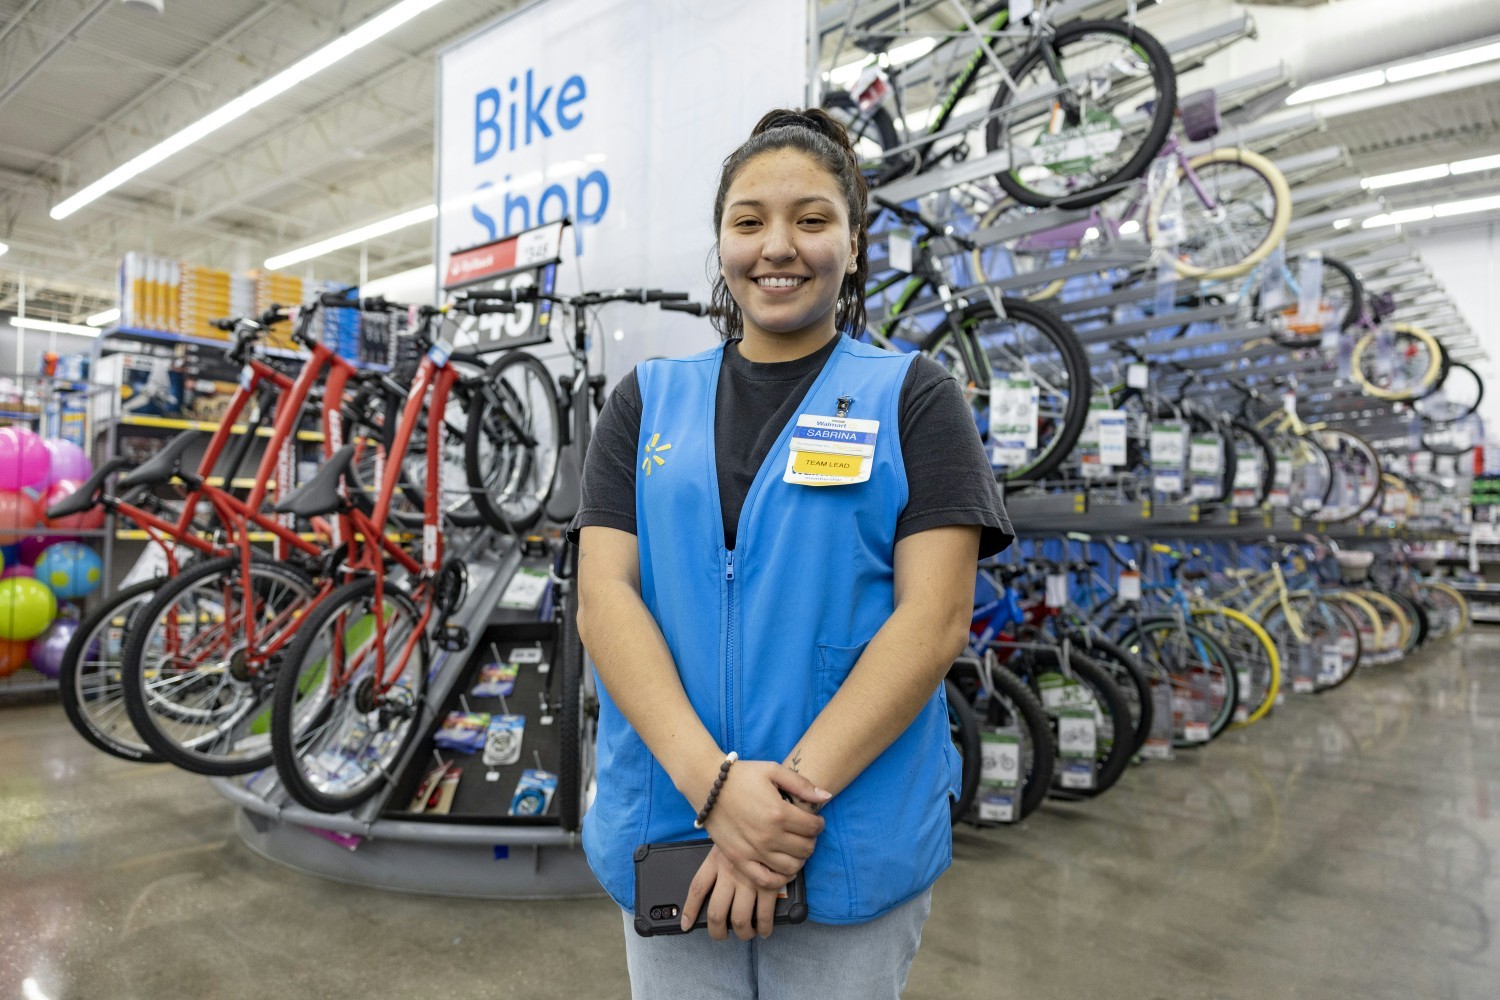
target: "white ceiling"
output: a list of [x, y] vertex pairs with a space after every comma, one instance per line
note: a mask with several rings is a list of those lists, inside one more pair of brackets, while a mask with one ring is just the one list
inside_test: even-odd
[[[256, 267], [269, 255], [431, 201], [435, 52], [519, 4], [519, 0], [446, 0], [418, 19], [58, 223], [47, 215], [52, 204], [388, 6], [394, 0], [167, 0], [163, 16], [141, 13], [112, 0], [0, 0], [0, 240], [12, 248], [0, 261], [0, 311], [13, 308], [19, 272], [27, 274], [28, 312], [75, 320], [112, 303], [113, 270], [124, 251], [140, 250], [237, 270]], [[1281, 142], [1277, 157], [1339, 145], [1350, 154], [1328, 177], [1370, 174], [1500, 151], [1500, 85], [1486, 84], [1328, 120], [1326, 130]], [[368, 272], [373, 278], [432, 260], [431, 232], [416, 225], [368, 246]], [[1328, 13], [1320, 0], [1242, 7], [1280, 33], [1290, 19]], [[1175, 12], [1230, 8], [1223, 0], [1172, 0], [1141, 15], [1148, 25]], [[357, 276], [360, 252], [349, 250], [317, 261], [320, 276]], [[1492, 175], [1474, 175], [1451, 187], [1455, 198], [1496, 187]], [[1386, 192], [1392, 205], [1431, 203], [1431, 190]], [[1263, 28], [1256, 53], [1277, 50]], [[1471, 0], [1475, 10], [1493, 11], [1497, 0]], [[1370, 0], [1338, 0], [1335, 9]], [[844, 6], [847, 0], [824, 0], [824, 7]]]

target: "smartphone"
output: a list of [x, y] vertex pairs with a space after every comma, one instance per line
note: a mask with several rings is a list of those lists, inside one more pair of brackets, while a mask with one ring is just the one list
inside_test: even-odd
[[[642, 936], [681, 934], [681, 909], [693, 880], [713, 845], [710, 839], [641, 845], [634, 853], [636, 883], [634, 924], [636, 932]], [[774, 924], [797, 924], [806, 920], [808, 913], [804, 872], [799, 871], [795, 878], [780, 891], [775, 908]], [[706, 928], [706, 900], [692, 928]]]

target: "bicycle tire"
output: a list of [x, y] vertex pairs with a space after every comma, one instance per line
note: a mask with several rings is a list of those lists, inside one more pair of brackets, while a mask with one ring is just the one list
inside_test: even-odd
[[[1001, 300], [1006, 316], [1004, 321], [1023, 324], [1041, 335], [1053, 357], [1062, 362], [1058, 372], [1066, 381], [1067, 398], [1059, 414], [1039, 417], [1056, 423], [1054, 433], [1026, 464], [1006, 471], [996, 477], [1017, 485], [1047, 476], [1060, 467], [1074, 447], [1086, 424], [1092, 385], [1087, 355], [1070, 326], [1046, 307], [1020, 299], [1006, 297]], [[979, 327], [986, 322], [998, 322], [993, 306], [988, 301], [969, 305], [959, 316], [959, 325], [965, 336], [972, 336], [993, 369], [985, 377], [993, 392], [993, 370], [1006, 362], [1004, 340], [992, 346], [986, 345]], [[945, 324], [937, 328], [922, 346], [924, 353], [936, 352], [952, 334]], [[988, 424], [989, 402], [986, 398], [982, 403], [986, 428]], [[1003, 367], [1008, 372], [1015, 368]]]
[[1132, 756], [1140, 753], [1148, 738], [1154, 721], [1154, 708], [1151, 685], [1145, 669], [1137, 657], [1118, 644], [1104, 637], [1090, 635], [1080, 630], [1074, 630], [1067, 635], [1074, 650], [1082, 650], [1106, 671], [1125, 695], [1135, 730], [1130, 752]]
[[[1216, 606], [1193, 609], [1191, 613], [1195, 620], [1206, 621], [1219, 616], [1235, 624], [1249, 634], [1265, 659], [1269, 675], [1265, 691], [1254, 706], [1250, 704], [1247, 697], [1254, 697], [1254, 689], [1247, 691], [1237, 682], [1237, 703], [1246, 709], [1246, 719], [1229, 723], [1232, 728], [1242, 728], [1258, 722], [1271, 711], [1280, 692], [1282, 676], [1280, 655], [1275, 643], [1265, 629], [1251, 617], [1234, 608]], [[1212, 634], [1212, 630], [1200, 625], [1204, 629]], [[1227, 652], [1231, 648], [1222, 642]]]
[[[383, 669], [393, 647], [415, 640], [411, 647], [417, 668], [402, 667], [406, 684], [391, 684], [389, 690], [401, 690], [395, 698], [377, 690], [368, 674], [356, 685], [348, 685], [336, 701], [298, 705], [298, 695], [317, 696], [328, 676], [328, 658], [333, 648], [366, 643], [383, 623], [388, 627], [397, 614], [388, 609], [372, 617], [367, 607], [353, 622], [336, 622], [337, 641], [326, 653], [318, 644], [324, 628], [336, 617], [362, 605], [375, 593], [376, 579], [369, 576], [349, 582], [334, 590], [305, 617], [287, 651], [275, 689], [270, 731], [272, 756], [284, 787], [296, 802], [321, 813], [348, 812], [394, 783], [396, 766], [420, 731], [431, 653], [417, 604], [403, 589], [386, 580], [381, 599], [408, 619], [411, 631], [386, 647], [386, 661], [377, 665]], [[354, 710], [336, 723], [344, 745], [310, 744], [310, 736], [333, 723], [341, 704]], [[350, 791], [335, 793], [327, 787], [342, 778], [346, 767], [362, 773]], [[313, 767], [332, 776], [320, 789], [302, 765], [310, 754]], [[391, 740], [380, 740], [384, 727], [394, 718], [401, 727]], [[365, 741], [350, 755], [350, 746], [360, 734]]]
[[1464, 419], [1477, 412], [1484, 398], [1484, 380], [1470, 365], [1451, 360], [1447, 374], [1443, 380], [1441, 388], [1447, 389], [1452, 385], [1451, 380], [1455, 371], [1463, 371], [1474, 382], [1476, 389], [1472, 403], [1466, 402], [1459, 406], [1455, 406], [1447, 410], [1432, 412], [1436, 408], [1431, 405], [1423, 406], [1431, 400], [1430, 395], [1415, 402], [1414, 407], [1425, 422], [1438, 425], [1447, 425]]
[[[1031, 262], [1034, 255], [1018, 251], [1012, 243], [986, 247], [976, 246], [970, 253], [970, 261], [975, 284], [984, 284], [994, 280], [1002, 280], [990, 275], [985, 264], [985, 251], [1006, 252], [1011, 262], [1012, 277], [1026, 272], [1021, 265], [1022, 261]], [[1034, 289], [1026, 288], [1010, 289], [1012, 295], [1033, 302], [1045, 301], [1056, 297], [1066, 285], [1067, 278], [1055, 278]], [[1006, 211], [1022, 207], [1001, 199], [988, 209], [978, 222], [978, 230], [992, 228]], [[1077, 248], [1070, 248], [1062, 252], [1070, 262], [1080, 256]], [[1045, 255], [1050, 256], [1059, 251], [1051, 250]]]
[[[119, 629], [121, 647], [133, 612], [144, 606], [167, 578], [157, 577], [117, 591], [80, 621], [64, 652], [58, 678], [60, 699], [68, 721], [86, 742], [107, 754], [134, 763], [161, 763], [162, 759], [136, 733], [124, 706], [119, 675], [120, 657], [108, 661], [110, 640], [98, 632]], [[115, 674], [112, 693], [107, 675], [104, 688], [89, 684], [89, 674], [102, 672]], [[97, 650], [98, 662], [87, 663], [89, 651]], [[119, 707], [99, 707], [100, 699]], [[120, 732], [122, 722], [129, 731], [128, 737]]]
[[[841, 90], [825, 92], [821, 107], [843, 125], [857, 156], [862, 152], [862, 143], [867, 141], [881, 148], [881, 158], [877, 161], [861, 159], [860, 168], [872, 188], [909, 173], [918, 160], [914, 149], [889, 157], [889, 151], [901, 145], [901, 138], [892, 115], [883, 105], [878, 105], [867, 112], [860, 108], [851, 94]], [[854, 127], [857, 123], [864, 123], [859, 127]]]
[[[1231, 261], [1214, 264], [1194, 261], [1191, 257], [1195, 243], [1201, 241], [1207, 246], [1214, 245], [1212, 240], [1192, 231], [1186, 210], [1183, 219], [1184, 238], [1171, 262], [1179, 276], [1204, 280], [1220, 280], [1242, 276], [1267, 257], [1284, 238], [1290, 223], [1292, 209], [1290, 188], [1284, 176], [1269, 159], [1247, 149], [1228, 148], [1214, 150], [1189, 159], [1187, 167], [1202, 181], [1202, 176], [1212, 165], [1223, 165], [1255, 175], [1265, 186], [1274, 203], [1269, 213], [1260, 212], [1269, 222], [1267, 229], [1249, 252], [1241, 254]], [[1160, 216], [1173, 187], [1164, 185], [1149, 205], [1146, 215], [1146, 230], [1154, 246], [1160, 237]], [[1224, 200], [1248, 211], [1258, 210], [1252, 199], [1244, 198], [1242, 191], [1236, 191], [1233, 198], [1226, 196]], [[1196, 191], [1194, 197], [1182, 199], [1185, 207], [1196, 202]]]
[[[1323, 506], [1315, 515], [1315, 519], [1328, 523], [1341, 523], [1353, 520], [1376, 504], [1382, 495], [1381, 466], [1379, 455], [1368, 441], [1353, 432], [1339, 428], [1327, 428], [1314, 432], [1313, 439], [1329, 458], [1331, 471], [1335, 474], [1330, 481], [1330, 495], [1339, 477], [1349, 478], [1342, 462], [1334, 460], [1335, 453], [1342, 454], [1350, 450], [1363, 457], [1366, 469], [1375, 472], [1373, 481], [1369, 489], [1362, 489], [1355, 503], [1330, 507], [1326, 498]], [[1330, 444], [1330, 439], [1342, 442], [1336, 449]]]
[[1374, 347], [1377, 335], [1374, 331], [1367, 333], [1355, 343], [1350, 361], [1351, 376], [1365, 394], [1381, 400], [1400, 402], [1413, 402], [1429, 395], [1441, 385], [1446, 353], [1435, 337], [1424, 329], [1411, 324], [1395, 323], [1390, 327], [1394, 338], [1405, 337], [1421, 345], [1428, 355], [1427, 369], [1417, 378], [1415, 387], [1396, 389], [1379, 386], [1365, 373], [1363, 365], [1365, 354]]
[[1003, 697], [1010, 707], [1014, 722], [1024, 729], [1031, 758], [1025, 772], [1018, 803], [1018, 819], [1023, 819], [1032, 814], [1046, 799], [1052, 786], [1056, 760], [1056, 751], [1051, 722], [1044, 707], [1030, 687], [1014, 674], [1001, 666], [991, 672], [994, 689], [991, 693], [987, 721], [993, 725], [1005, 723], [998, 697]]
[[[1207, 723], [1208, 735], [1207, 740], [1188, 740], [1185, 725], [1180, 737], [1176, 718], [1173, 725], [1173, 745], [1181, 748], [1200, 747], [1218, 737], [1232, 722], [1238, 699], [1237, 675], [1229, 656], [1211, 634], [1190, 622], [1179, 621], [1176, 616], [1152, 616], [1139, 619], [1119, 641], [1129, 649], [1133, 641], [1145, 649], [1145, 638], [1149, 633], [1166, 630], [1188, 640], [1196, 658], [1193, 669], [1208, 675], [1204, 683], [1213, 686], [1216, 673], [1223, 687], [1220, 703]], [[1152, 643], [1153, 657], [1173, 677], [1174, 689], [1190, 685], [1185, 672], [1179, 678], [1179, 671], [1174, 670], [1174, 662], [1160, 655], [1162, 646], [1159, 640]]]
[[[1357, 273], [1350, 266], [1335, 258], [1324, 256], [1322, 261], [1325, 274], [1324, 287], [1328, 287], [1327, 272], [1332, 271], [1338, 275], [1339, 281], [1347, 290], [1349, 299], [1339, 318], [1339, 328], [1341, 332], [1347, 331], [1358, 322], [1363, 312], [1364, 298], [1363, 284]], [[1316, 346], [1321, 335], [1308, 332], [1294, 332], [1273, 326], [1272, 338], [1285, 346], [1296, 347]], [[1252, 315], [1258, 322], [1268, 322], [1273, 316], [1262, 309], [1263, 287], [1257, 287], [1252, 302]], [[1300, 267], [1300, 258], [1286, 262], [1289, 269]], [[1296, 314], [1296, 305], [1282, 311], [1282, 315], [1289, 313]]]
[[582, 772], [583, 674], [586, 669], [585, 653], [577, 627], [579, 602], [578, 585], [575, 557], [573, 573], [563, 605], [563, 613], [560, 627], [558, 667], [562, 672], [559, 733], [558, 785], [556, 793], [560, 823], [563, 829], [573, 832], [581, 827], [584, 785]]
[[[475, 385], [464, 442], [465, 469], [477, 512], [484, 522], [497, 531], [518, 533], [530, 528], [540, 521], [557, 480], [562, 438], [562, 417], [552, 377], [545, 365], [529, 353], [516, 351], [505, 354], [488, 368]], [[524, 398], [510, 379], [528, 379]], [[540, 428], [543, 422], [550, 428], [550, 441], [541, 440], [549, 432]]]
[[950, 801], [950, 822], [955, 825], [970, 812], [978, 787], [982, 762], [981, 742], [977, 717], [972, 707], [952, 680], [945, 679], [943, 684], [952, 741], [961, 758], [962, 766], [959, 796]]
[[[230, 652], [221, 664], [207, 664], [207, 669], [163, 678], [159, 665], [150, 679], [146, 668], [147, 648], [158, 631], [159, 621], [177, 599], [199, 584], [223, 576], [228, 587], [238, 588], [242, 581], [239, 555], [204, 561], [185, 570], [160, 587], [152, 601], [134, 616], [122, 655], [123, 692], [129, 718], [144, 742], [164, 760], [193, 773], [226, 778], [264, 768], [272, 760], [268, 724], [264, 734], [258, 732], [271, 702], [274, 679], [245, 671], [244, 652], [237, 637], [226, 634]], [[310, 577], [286, 563], [254, 559], [250, 564], [250, 575], [284, 585], [296, 600], [272, 618], [272, 623], [285, 621], [286, 632], [299, 628], [297, 608], [304, 612], [316, 598], [317, 589]], [[232, 696], [227, 716], [205, 699], [204, 708], [182, 705], [174, 706], [158, 694], [152, 705], [148, 700], [148, 679], [158, 688], [190, 686], [194, 675], [207, 679], [209, 698], [223, 692]], [[158, 721], [158, 716], [176, 716], [170, 721], [190, 727], [200, 722], [214, 727], [202, 735], [179, 738]], [[234, 730], [247, 720], [250, 728], [245, 735], [235, 735]], [[237, 704], [245, 694], [251, 699], [243, 709]], [[243, 679], [233, 676], [236, 669], [249, 675]], [[221, 734], [225, 717], [230, 724], [228, 732]], [[189, 684], [180, 685], [176, 682], [187, 675]]]
[[[1077, 681], [1089, 689], [1101, 721], [1109, 723], [1109, 733], [1099, 733], [1099, 745], [1094, 762], [1094, 789], [1062, 789], [1052, 786], [1046, 794], [1063, 798], [1083, 797], [1090, 798], [1102, 794], [1117, 782], [1133, 754], [1133, 740], [1115, 737], [1130, 727], [1129, 708], [1124, 696], [1105, 668], [1086, 655], [1073, 650], [1068, 657], [1069, 668]], [[1033, 654], [1039, 671], [1055, 671], [1058, 667], [1058, 654], [1051, 651], [1038, 651]], [[1033, 673], [1031, 682], [1034, 686], [1040, 673]], [[1052, 712], [1047, 710], [1048, 719], [1055, 720]], [[1045, 700], [1038, 695], [1038, 699], [1045, 706]], [[1107, 737], [1109, 746], [1102, 745]], [[1053, 731], [1049, 722], [1049, 733]]]
[[[1148, 126], [1141, 144], [1123, 164], [1082, 188], [1053, 195], [1043, 194], [1019, 179], [1021, 168], [1014, 166], [996, 175], [996, 182], [1016, 201], [1035, 207], [1057, 206], [1075, 208], [1096, 204], [1116, 194], [1125, 182], [1141, 177], [1166, 142], [1176, 109], [1176, 76], [1170, 54], [1156, 38], [1140, 28], [1122, 21], [1080, 20], [1061, 25], [1043, 42], [1033, 46], [1008, 70], [1011, 81], [1024, 81], [1031, 71], [1051, 59], [1054, 66], [1064, 64], [1064, 47], [1083, 41], [1086, 46], [1088, 35], [1108, 35], [1125, 39], [1129, 47], [1145, 59], [1154, 93]], [[986, 150], [992, 153], [1003, 148], [1015, 148], [1007, 141], [1016, 124], [1006, 121], [1006, 110], [1018, 94], [1009, 85], [1002, 83], [991, 103], [992, 116], [986, 127]], [[1051, 54], [1044, 52], [1043, 46], [1051, 46]]]
[[1235, 418], [1230, 425], [1233, 432], [1249, 438], [1261, 454], [1261, 476], [1258, 491], [1250, 507], [1259, 507], [1268, 500], [1275, 484], [1277, 457], [1269, 439], [1257, 428], [1247, 421]]
[[[1440, 640], [1451, 638], [1461, 634], [1469, 628], [1470, 622], [1468, 603], [1461, 593], [1450, 585], [1437, 581], [1423, 581], [1417, 584], [1418, 590], [1433, 607], [1429, 608], [1429, 619], [1442, 614], [1445, 621], [1450, 612], [1455, 616], [1452, 628], [1442, 628], [1435, 637]], [[1437, 605], [1446, 606], [1446, 611]]]

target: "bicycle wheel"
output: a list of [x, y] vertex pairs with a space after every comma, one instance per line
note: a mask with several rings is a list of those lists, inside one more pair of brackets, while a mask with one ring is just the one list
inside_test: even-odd
[[317, 600], [319, 590], [305, 574], [286, 564], [254, 559], [245, 576], [237, 556], [209, 560], [187, 569], [160, 588], [154, 598], [132, 618], [122, 655], [123, 694], [130, 721], [146, 744], [164, 759], [194, 773], [228, 777], [260, 769], [271, 761], [269, 712], [279, 652], [301, 627], [305, 615]]
[[1019, 769], [1022, 781], [1019, 799], [1019, 819], [1024, 819], [1043, 803], [1053, 783], [1056, 760], [1056, 750], [1051, 722], [1040, 700], [1020, 678], [1004, 668], [991, 670], [993, 684], [988, 693], [986, 721], [989, 725], [1004, 728], [1015, 728], [1022, 742]]
[[1065, 24], [1027, 51], [1009, 71], [1015, 87], [1002, 83], [993, 99], [985, 136], [987, 151], [1009, 150], [1009, 168], [995, 177], [1001, 188], [1024, 205], [1081, 207], [1098, 203], [1118, 192], [1123, 183], [1141, 176], [1166, 141], [1176, 108], [1176, 80], [1170, 56], [1158, 40], [1145, 31], [1123, 21], [1083, 20]]
[[1234, 506], [1246, 508], [1257, 508], [1268, 500], [1276, 484], [1277, 457], [1269, 439], [1258, 429], [1246, 421], [1235, 419], [1230, 426], [1236, 457], [1234, 488]]
[[911, 150], [892, 155], [887, 153], [902, 143], [893, 118], [883, 105], [876, 105], [868, 111], [863, 111], [849, 93], [835, 90], [826, 92], [821, 107], [844, 127], [856, 154], [860, 168], [872, 188], [909, 173], [918, 162], [915, 151]]
[[[1173, 264], [1180, 276], [1212, 280], [1232, 278], [1244, 274], [1269, 255], [1284, 237], [1291, 218], [1291, 192], [1283, 174], [1266, 158], [1246, 149], [1220, 149], [1194, 157], [1180, 174], [1176, 190], [1181, 193], [1181, 234]], [[1159, 240], [1162, 215], [1173, 187], [1164, 185], [1148, 207], [1145, 226], [1154, 245]]]
[[[1061, 711], [1068, 707], [1086, 708], [1092, 712], [1095, 729], [1095, 753], [1089, 763], [1092, 770], [1092, 788], [1060, 786], [1055, 782], [1048, 790], [1048, 794], [1091, 797], [1108, 790], [1120, 777], [1132, 754], [1133, 732], [1128, 705], [1118, 686], [1110, 677], [1108, 671], [1088, 656], [1074, 651], [1069, 654], [1067, 672], [1062, 671], [1057, 651], [1039, 650], [1022, 657], [1019, 663], [1006, 665], [1004, 669], [1018, 669], [1022, 678], [1039, 698], [1050, 720], [1050, 732], [1056, 733]], [[1074, 681], [1080, 694], [1069, 697], [1067, 685], [1042, 682], [1049, 675]], [[1054, 764], [1054, 777], [1065, 780], [1069, 770]], [[1059, 759], [1064, 756], [1062, 745], [1053, 736]]]
[[1119, 689], [1127, 704], [1134, 732], [1130, 747], [1131, 756], [1140, 752], [1150, 734], [1154, 715], [1154, 709], [1148, 672], [1137, 656], [1110, 640], [1097, 636], [1091, 636], [1081, 631], [1073, 631], [1068, 636], [1073, 648], [1084, 652], [1106, 672]]
[[1196, 625], [1178, 620], [1175, 616], [1142, 618], [1121, 640], [1122, 645], [1142, 656], [1148, 656], [1162, 665], [1170, 677], [1173, 711], [1173, 745], [1181, 747], [1200, 746], [1217, 737], [1232, 722], [1238, 697], [1237, 675], [1228, 654], [1212, 635]]
[[1462, 594], [1449, 585], [1434, 581], [1418, 583], [1418, 591], [1426, 608], [1435, 639], [1446, 639], [1461, 634], [1468, 628], [1470, 619], [1467, 601]]
[[499, 531], [519, 532], [530, 528], [540, 519], [556, 479], [562, 437], [561, 416], [552, 376], [543, 364], [528, 353], [511, 351], [492, 365], [472, 386], [473, 396], [465, 438], [465, 475], [477, 510], [487, 524]]
[[330, 813], [350, 810], [388, 787], [410, 742], [416, 737], [424, 705], [426, 679], [431, 657], [421, 611], [405, 591], [386, 580], [377, 596], [375, 578], [368, 577], [343, 585], [318, 604], [299, 627], [297, 637], [288, 650], [276, 690], [271, 721], [271, 747], [278, 772], [290, 796], [308, 808]]
[[962, 773], [959, 796], [950, 802], [950, 823], [956, 824], [967, 815], [972, 807], [980, 778], [982, 758], [978, 720], [972, 707], [954, 683], [945, 679], [944, 687], [951, 739], [962, 761]]
[[1341, 684], [1353, 674], [1361, 659], [1357, 626], [1351, 617], [1332, 601], [1308, 592], [1294, 592], [1284, 601], [1273, 604], [1262, 617], [1261, 624], [1290, 664], [1286, 669], [1291, 678], [1293, 691], [1311, 693], [1328, 690]]
[[1426, 423], [1438, 425], [1453, 424], [1476, 413], [1484, 397], [1484, 381], [1473, 368], [1461, 362], [1452, 362], [1440, 387], [1433, 393], [1415, 402], [1414, 407]]
[[[1323, 317], [1336, 316], [1340, 331], [1346, 331], [1357, 323], [1362, 313], [1364, 301], [1363, 285], [1355, 271], [1343, 262], [1331, 257], [1322, 256], [1321, 289], [1317, 319], [1304, 326], [1297, 323], [1300, 312], [1304, 257], [1299, 256], [1287, 260], [1286, 275], [1295, 299], [1272, 314], [1262, 309], [1265, 287], [1257, 288], [1253, 303], [1253, 314], [1258, 321], [1280, 320], [1273, 324], [1272, 335], [1277, 341], [1292, 347], [1317, 346], [1322, 333]], [[1279, 281], [1283, 276], [1277, 275], [1270, 280]]]
[[1380, 459], [1370, 444], [1356, 434], [1340, 429], [1329, 428], [1318, 431], [1314, 435], [1317, 443], [1329, 458], [1332, 475], [1329, 496], [1315, 515], [1318, 520], [1337, 523], [1352, 520], [1375, 504], [1380, 497], [1382, 488]]
[[1254, 619], [1233, 608], [1217, 606], [1192, 609], [1193, 622], [1214, 638], [1229, 656], [1237, 673], [1237, 704], [1231, 725], [1238, 727], [1251, 725], [1265, 717], [1274, 705], [1281, 686], [1281, 657], [1273, 639]]
[[[1033, 237], [972, 249], [970, 257], [975, 283], [985, 283], [1028, 274], [1075, 259], [1080, 254], [1076, 247], [1046, 246], [1041, 238]], [[1066, 279], [1060, 278], [1042, 282], [1035, 286], [1010, 289], [1008, 294], [1034, 302], [1052, 299], [1065, 287]], [[1002, 198], [984, 214], [977, 225], [980, 230], [991, 228], [1008, 216], [1029, 212], [1031, 208]]]
[[[1016, 485], [1047, 476], [1065, 461], [1086, 424], [1091, 385], [1087, 355], [1069, 326], [1045, 307], [1018, 299], [1001, 299], [1006, 316], [997, 317], [990, 302], [972, 304], [959, 316], [959, 325], [990, 367], [987, 387], [969, 389], [979, 425], [988, 431], [988, 448], [997, 477]], [[947, 325], [939, 327], [922, 349], [939, 354], [953, 343]], [[1027, 397], [1035, 391], [1035, 409]]]
[[65, 649], [59, 674], [59, 691], [65, 714], [77, 732], [90, 744], [113, 757], [140, 763], [162, 762], [131, 726], [123, 698], [121, 665], [124, 640], [133, 614], [149, 603], [166, 578], [157, 577], [120, 590], [82, 619]]
[[1361, 592], [1350, 590], [1338, 590], [1325, 593], [1324, 597], [1338, 605], [1355, 625], [1360, 664], [1375, 664], [1389, 661], [1399, 656], [1399, 630], [1395, 622], [1387, 620], [1387, 615]]
[[1410, 324], [1392, 324], [1389, 333], [1389, 350], [1381, 349], [1384, 338], [1380, 332], [1367, 333], [1356, 342], [1350, 361], [1352, 377], [1366, 395], [1389, 401], [1412, 402], [1433, 393], [1442, 383], [1447, 365], [1445, 352], [1437, 340], [1424, 329]]
[[580, 828], [584, 805], [585, 776], [583, 772], [584, 722], [586, 717], [584, 675], [587, 668], [584, 651], [577, 626], [579, 601], [576, 563], [563, 605], [564, 610], [560, 624], [558, 668], [562, 671], [562, 690], [559, 717], [559, 749], [557, 801], [560, 820], [563, 829], [572, 831]]
[[[476, 403], [468, 383], [460, 381], [451, 387], [438, 428], [440, 515], [457, 527], [475, 527], [484, 521], [478, 505], [478, 490], [469, 477], [466, 456], [467, 428], [473, 424], [472, 408]], [[428, 452], [431, 445], [429, 438], [429, 423], [434, 417], [429, 408], [420, 413], [402, 460], [401, 486], [414, 510], [401, 510], [400, 519], [406, 524], [419, 523], [425, 516]], [[397, 506], [392, 506], [393, 517], [397, 515]]]

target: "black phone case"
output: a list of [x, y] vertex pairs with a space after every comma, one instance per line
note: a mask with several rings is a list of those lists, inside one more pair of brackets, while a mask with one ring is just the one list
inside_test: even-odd
[[[685, 901], [692, 881], [713, 845], [711, 840], [700, 840], [640, 845], [634, 853], [635, 881], [634, 927], [640, 936], [682, 934], [679, 909]], [[804, 872], [800, 870], [776, 905], [773, 924], [796, 924], [805, 921], [808, 915]], [[701, 911], [692, 929], [706, 928], [706, 913]]]

